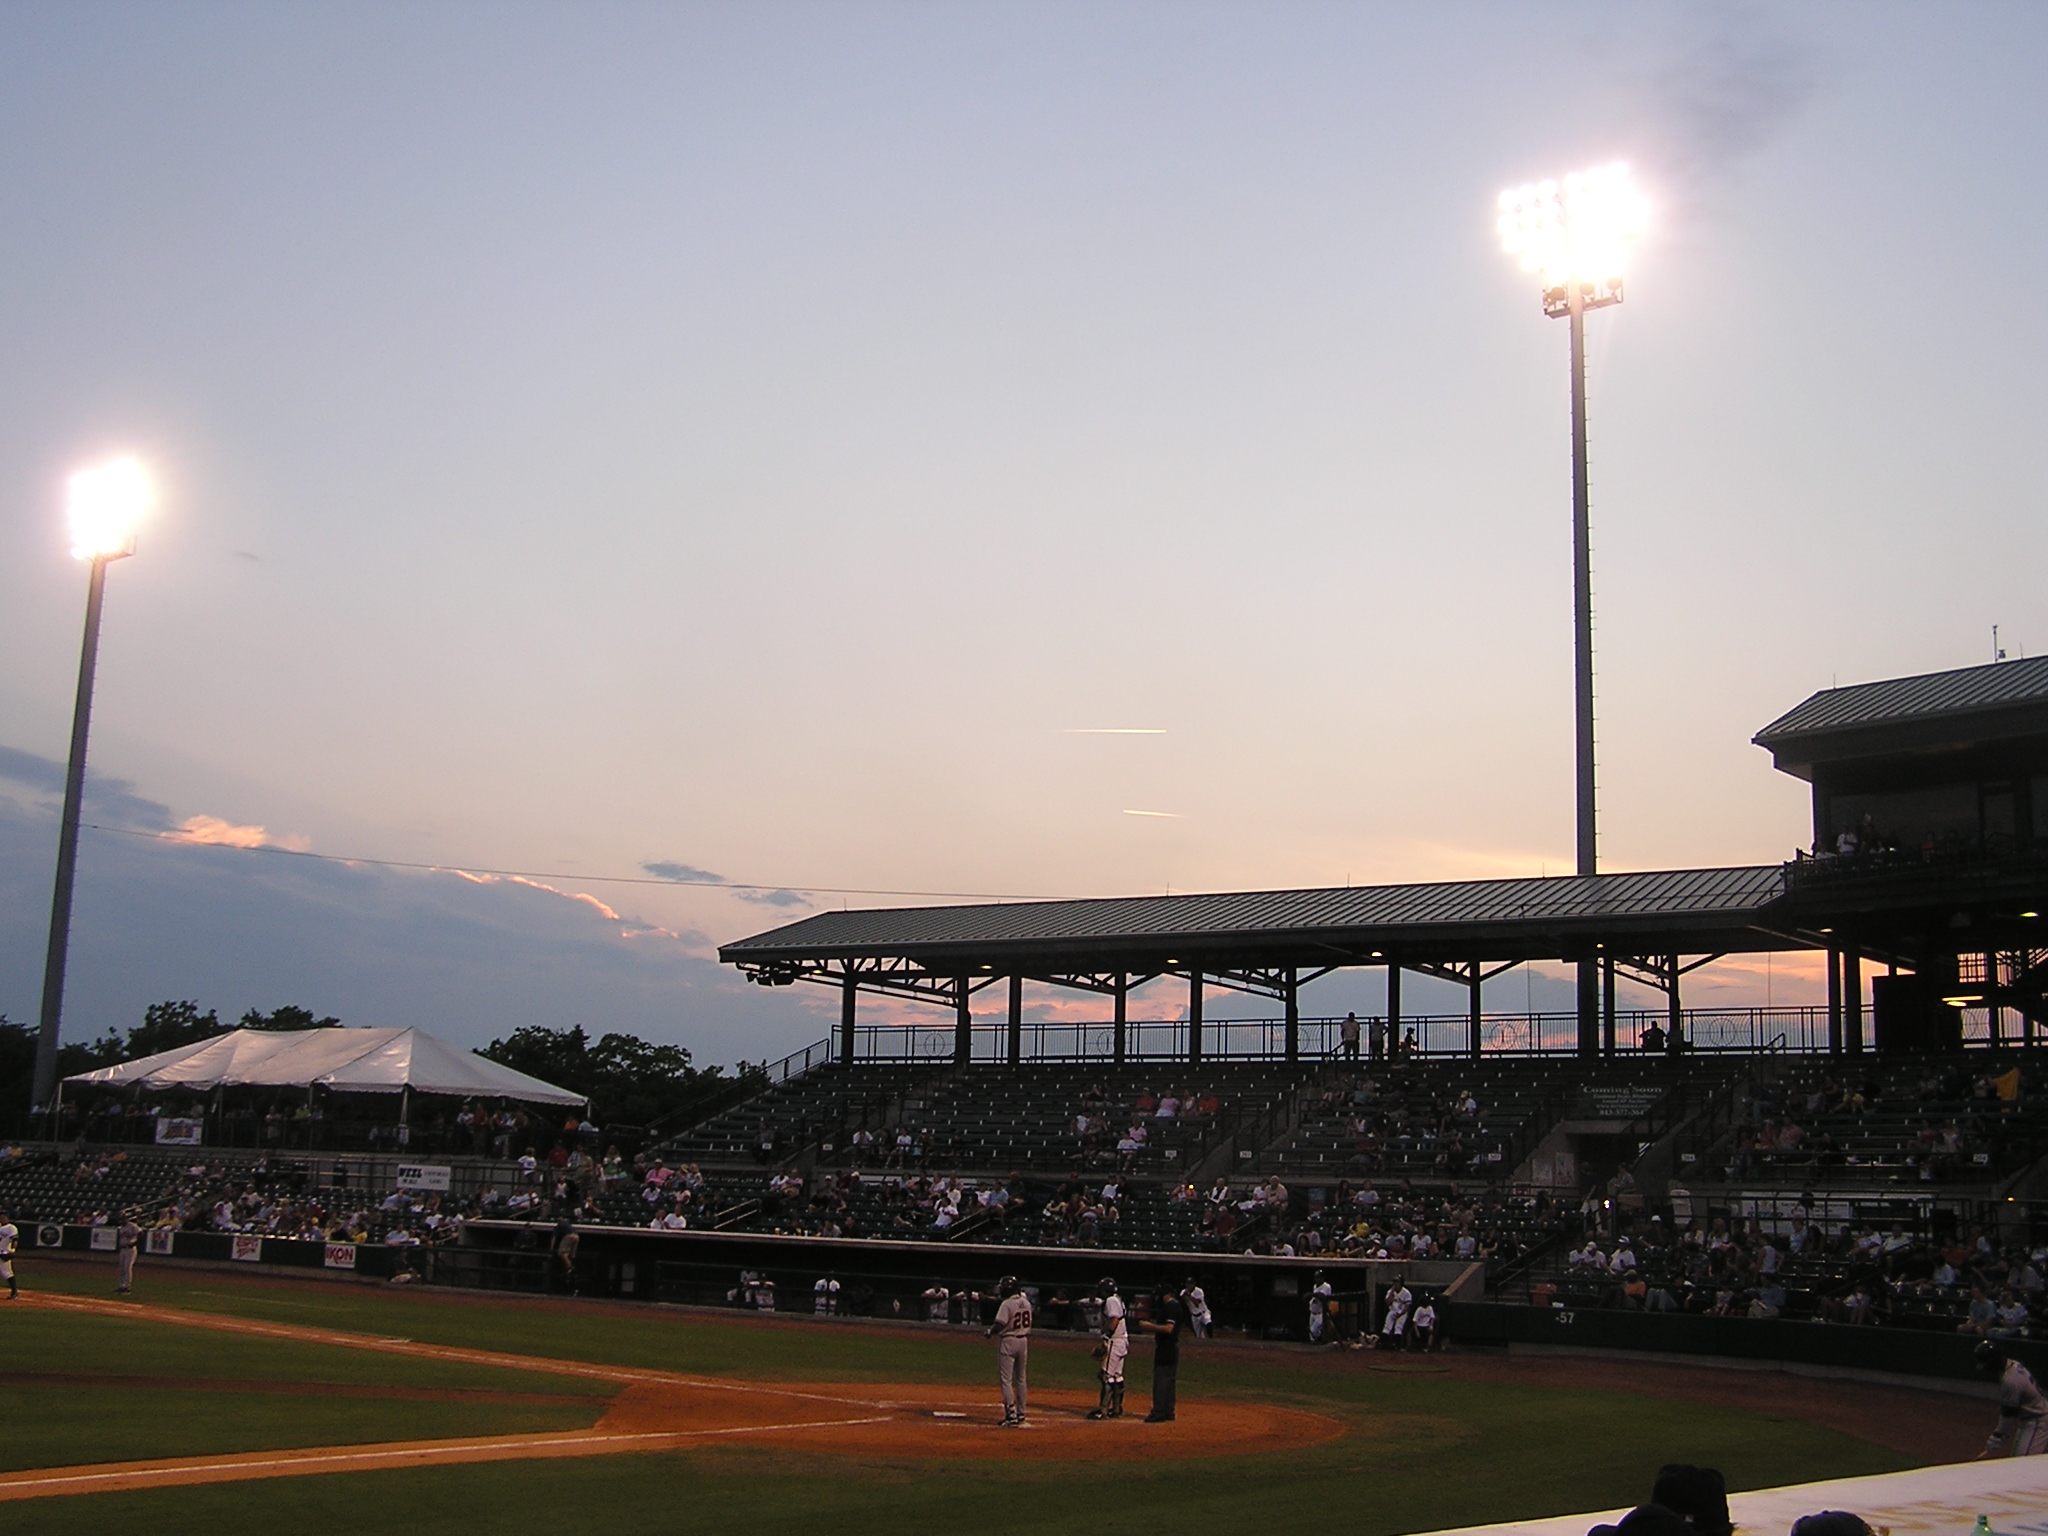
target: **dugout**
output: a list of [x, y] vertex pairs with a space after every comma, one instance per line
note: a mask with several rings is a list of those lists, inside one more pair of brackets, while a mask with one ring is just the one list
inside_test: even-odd
[[[839, 1315], [918, 1320], [925, 1291], [935, 1286], [985, 1299], [992, 1314], [996, 1279], [1010, 1273], [1041, 1292], [1040, 1310], [1056, 1292], [1074, 1302], [1093, 1294], [1103, 1276], [1114, 1276], [1127, 1297], [1165, 1286], [1177, 1292], [1190, 1278], [1203, 1288], [1220, 1329], [1271, 1339], [1305, 1339], [1311, 1278], [1320, 1270], [1346, 1298], [1372, 1311], [1392, 1279], [1403, 1279], [1420, 1294], [1479, 1297], [1483, 1289], [1482, 1265], [1453, 1260], [1338, 1260], [1225, 1254], [830, 1238], [579, 1226], [579, 1294], [701, 1305], [741, 1305], [728, 1298], [744, 1272], [771, 1282], [776, 1313], [815, 1315], [815, 1283], [822, 1278], [841, 1282]], [[437, 1253], [438, 1281], [537, 1294], [563, 1284], [548, 1263], [549, 1223], [479, 1220], [466, 1223], [461, 1247]], [[987, 1319], [960, 1316], [956, 1302], [953, 1322], [976, 1326]]]

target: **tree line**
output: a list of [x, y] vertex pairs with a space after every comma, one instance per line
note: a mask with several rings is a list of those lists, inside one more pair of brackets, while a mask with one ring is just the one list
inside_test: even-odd
[[492, 1041], [475, 1054], [590, 1098], [592, 1115], [600, 1124], [644, 1127], [698, 1113], [713, 1113], [719, 1101], [735, 1101], [765, 1082], [764, 1066], [741, 1061], [731, 1077], [722, 1066], [695, 1069], [690, 1052], [682, 1046], [653, 1044], [632, 1034], [608, 1032], [593, 1041], [580, 1024], [564, 1030], [530, 1024]]

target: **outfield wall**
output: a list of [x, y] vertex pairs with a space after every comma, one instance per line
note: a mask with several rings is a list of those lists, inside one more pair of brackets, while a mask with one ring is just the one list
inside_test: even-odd
[[[167, 1259], [246, 1263], [251, 1266], [290, 1269], [321, 1269], [358, 1274], [371, 1279], [388, 1279], [394, 1272], [395, 1252], [383, 1245], [326, 1243], [268, 1236], [244, 1236], [206, 1232], [151, 1230], [143, 1234], [147, 1246], [138, 1258], [143, 1265]], [[113, 1265], [116, 1227], [26, 1222], [21, 1231], [21, 1259], [31, 1264], [39, 1252], [100, 1253]]]
[[[1469, 1344], [1533, 1345], [1691, 1355], [1961, 1380], [1976, 1378], [1973, 1357], [1976, 1341], [1953, 1333], [1824, 1323], [1477, 1302], [1446, 1302], [1447, 1337]], [[2036, 1374], [2048, 1374], [2048, 1343], [2004, 1341]]]

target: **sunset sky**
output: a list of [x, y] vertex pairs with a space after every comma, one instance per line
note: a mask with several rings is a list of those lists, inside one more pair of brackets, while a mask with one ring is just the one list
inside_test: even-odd
[[[85, 579], [62, 524], [65, 476], [118, 450], [153, 466], [163, 502], [109, 582], [65, 1034], [81, 1038], [178, 996], [230, 1013], [297, 1001], [357, 1024], [419, 1024], [471, 1045], [527, 1022], [632, 1030], [720, 1061], [779, 1054], [823, 1034], [834, 997], [751, 990], [712, 961], [714, 945], [824, 907], [988, 895], [1060, 896], [1556, 873], [1572, 862], [1569, 484], [1565, 338], [1491, 228], [1503, 186], [1624, 158], [1652, 202], [1623, 305], [1588, 322], [1604, 866], [1650, 868], [1784, 859], [1806, 833], [1807, 799], [1747, 738], [1817, 687], [1990, 661], [1993, 623], [2011, 652], [2046, 650], [2048, 11], [2036, 5], [1770, 7], [1033, 4], [67, 5], [0, 6], [0, 685], [0, 1012], [35, 1020]], [[1817, 966], [1703, 980], [1696, 1001], [1810, 999]], [[1377, 981], [1325, 982], [1307, 1007], [1371, 1006]], [[1497, 1005], [1561, 1004], [1563, 984], [1513, 978]], [[439, 873], [202, 844], [264, 844], [445, 869]]]

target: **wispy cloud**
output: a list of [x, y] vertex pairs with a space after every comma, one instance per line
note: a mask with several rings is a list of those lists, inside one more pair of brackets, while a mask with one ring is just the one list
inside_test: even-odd
[[511, 876], [510, 883], [541, 891], [587, 905], [609, 921], [618, 922], [623, 921], [619, 912], [589, 893], [568, 891], [541, 881], [522, 876]]
[[1094, 727], [1090, 728], [1065, 728], [1062, 734], [1125, 735], [1153, 736], [1167, 734], [1167, 730], [1162, 728], [1108, 727]]
[[272, 837], [261, 824], [239, 825], [214, 816], [201, 814], [188, 817], [176, 828], [157, 834], [165, 841], [180, 843], [250, 849], [270, 847], [302, 852], [310, 847], [310, 840], [303, 836]]
[[444, 871], [472, 884], [483, 885], [511, 884], [538, 891], [589, 906], [608, 921], [617, 922], [626, 921], [618, 911], [586, 892], [569, 891], [540, 880], [525, 876], [477, 873], [454, 866], [446, 866]]
[[737, 892], [741, 899], [751, 903], [779, 908], [808, 907], [814, 904], [806, 894], [788, 888], [780, 888], [766, 891], [742, 889]]
[[641, 864], [642, 869], [655, 877], [680, 883], [722, 885], [727, 883], [724, 876], [684, 863], [669, 861], [648, 861]]
[[1121, 813], [1128, 816], [1170, 819], [1182, 819], [1182, 813], [1175, 813], [1158, 810], [1124, 808]]

